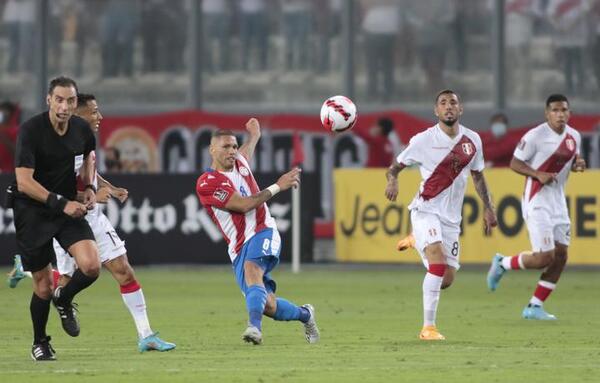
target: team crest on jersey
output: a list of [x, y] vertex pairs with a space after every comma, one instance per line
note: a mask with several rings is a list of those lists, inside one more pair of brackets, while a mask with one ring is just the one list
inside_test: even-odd
[[249, 171], [246, 167], [242, 166], [240, 166], [239, 169], [240, 174], [245, 177], [249, 175]]
[[566, 141], [566, 145], [570, 152], [575, 150], [575, 143], [573, 139], [569, 138]]
[[463, 152], [467, 155], [471, 155], [474, 151], [473, 145], [470, 143], [462, 143], [462, 148]]
[[213, 196], [216, 199], [222, 202], [224, 202], [227, 198], [229, 194], [230, 193], [225, 190], [221, 189], [218, 189], [214, 191]]

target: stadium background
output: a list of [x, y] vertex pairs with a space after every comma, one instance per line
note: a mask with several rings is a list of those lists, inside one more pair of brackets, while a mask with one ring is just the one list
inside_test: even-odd
[[[83, 333], [76, 340], [65, 335], [53, 311], [48, 326], [60, 359], [56, 364], [32, 366], [28, 354], [31, 343], [27, 312], [31, 291], [26, 280], [14, 289], [0, 286], [0, 381], [23, 382], [268, 382], [371, 382], [394, 381], [429, 382], [596, 382], [600, 373], [597, 339], [593, 334], [600, 317], [598, 263], [600, 132], [600, 0], [584, 1], [590, 8], [578, 15], [574, 35], [556, 31], [550, 0], [284, 0], [0, 0], [0, 100], [19, 105], [8, 124], [12, 126], [44, 109], [48, 80], [62, 73], [76, 79], [82, 91], [97, 95], [104, 117], [100, 134], [99, 169], [110, 180], [131, 190], [127, 204], [109, 203], [105, 211], [127, 244], [129, 258], [144, 289], [152, 327], [178, 346], [174, 352], [137, 354], [134, 327], [118, 295], [118, 287], [107, 272], [78, 298]], [[439, 88], [453, 87], [464, 99], [463, 123], [481, 134], [486, 150], [509, 154], [525, 130], [543, 120], [543, 100], [554, 91], [568, 95], [574, 114], [571, 124], [583, 133], [583, 155], [594, 170], [571, 176], [567, 191], [573, 226], [569, 268], [546, 307], [561, 319], [553, 323], [527, 323], [518, 317], [540, 274], [536, 272], [512, 273], [494, 296], [485, 289], [485, 272], [494, 251], [516, 252], [529, 246], [518, 208], [524, 180], [505, 168], [485, 170], [500, 215], [500, 226], [490, 238], [482, 236], [480, 203], [470, 184], [465, 200], [462, 245], [463, 266], [453, 287], [443, 293], [438, 324], [448, 340], [441, 344], [425, 344], [416, 338], [422, 320], [421, 293], [423, 270], [414, 251], [399, 253], [393, 249], [398, 238], [409, 231], [406, 208], [417, 186], [417, 173], [409, 170], [400, 175], [401, 197], [396, 205], [383, 199], [384, 169], [367, 169], [369, 129], [379, 117], [390, 117], [401, 143], [433, 123], [433, 97]], [[264, 129], [254, 165], [261, 185], [266, 185], [303, 157], [301, 274], [292, 274], [286, 262], [275, 271], [280, 293], [298, 303], [311, 302], [316, 308], [323, 341], [314, 346], [305, 343], [300, 327], [265, 321], [265, 345], [251, 350], [240, 343], [239, 334], [246, 324], [244, 305], [232, 277], [223, 241], [194, 196], [195, 179], [209, 161], [207, 146], [212, 128], [234, 128], [243, 140], [243, 125], [249, 116], [258, 116]], [[317, 115], [325, 97], [346, 94], [358, 104], [359, 118], [353, 133], [334, 136], [322, 129]], [[270, 206], [284, 237], [283, 261], [290, 260], [291, 194], [281, 192]], [[0, 263], [8, 271], [15, 249], [12, 211], [0, 207]], [[490, 130], [489, 116], [502, 111], [509, 117], [509, 132], [498, 138]], [[10, 171], [0, 175], [0, 191], [11, 179]], [[121, 170], [116, 172], [114, 149], [119, 150]]]
[[[398, 257], [354, 256], [339, 252], [350, 237], [340, 235], [334, 223], [337, 216], [352, 210], [352, 206], [342, 203], [333, 173], [340, 168], [364, 169], [371, 148], [364, 139], [378, 117], [391, 117], [401, 144], [432, 123], [432, 98], [437, 90], [447, 87], [457, 90], [465, 102], [464, 124], [480, 133], [487, 148], [499, 147], [509, 153], [525, 130], [543, 119], [543, 101], [550, 92], [563, 92], [570, 98], [574, 114], [571, 124], [583, 132], [583, 154], [591, 168], [600, 166], [599, 98], [600, 2], [590, 1], [586, 13], [573, 15], [584, 28], [562, 31], [549, 1], [529, 2], [459, 0], [449, 1], [249, 1], [25, 0], [19, 1], [1, 0], [0, 5], [0, 99], [16, 103], [21, 113], [13, 115], [13, 123], [44, 109], [47, 80], [62, 73], [76, 78], [81, 91], [95, 93], [105, 117], [100, 131], [100, 171], [135, 190], [128, 206], [109, 205], [111, 219], [136, 255], [134, 263], [215, 262], [224, 242], [211, 235], [200, 206], [192, 206], [194, 180], [209, 163], [207, 148], [211, 128], [219, 127], [238, 130], [243, 141], [243, 124], [249, 116], [259, 116], [264, 131], [254, 168], [269, 179], [289, 168], [295, 154], [301, 153], [310, 196], [305, 196], [302, 254], [305, 260], [398, 261]], [[352, 134], [333, 136], [322, 130], [318, 118], [319, 105], [326, 97], [339, 93], [351, 97], [359, 107], [359, 121]], [[211, 251], [165, 260], [151, 253], [158, 244], [180, 238]], [[582, 212], [590, 240], [597, 240], [597, 195], [571, 187], [573, 199], [586, 198]], [[170, 203], [194, 216], [194, 230], [177, 229], [178, 222], [161, 230], [159, 221], [173, 219], [173, 211], [159, 207]], [[464, 232], [463, 239], [483, 249], [473, 261], [485, 262], [495, 247], [476, 230]], [[14, 249], [10, 211], [1, 210], [0, 237], [3, 249]], [[509, 117], [509, 132], [498, 138], [489, 131], [489, 116], [502, 111]], [[522, 183], [501, 171], [489, 174], [491, 184], [511, 178], [509, 193], [517, 199]], [[291, 211], [287, 194], [280, 205], [282, 232], [287, 232]], [[402, 176], [404, 205], [410, 200], [417, 183]], [[119, 151], [122, 168], [116, 176], [105, 153]], [[146, 203], [158, 209], [148, 225], [137, 211]], [[364, 175], [358, 170], [343, 190], [358, 190]], [[573, 177], [587, 185], [598, 185], [597, 175], [591, 172]], [[129, 205], [134, 208], [129, 228], [118, 218]], [[384, 247], [390, 248], [398, 233], [388, 236]], [[522, 229], [517, 246], [527, 246]], [[589, 253], [580, 262], [598, 262]], [[7, 183], [11, 175], [2, 175], [0, 183]], [[372, 179], [383, 179], [383, 169]]]

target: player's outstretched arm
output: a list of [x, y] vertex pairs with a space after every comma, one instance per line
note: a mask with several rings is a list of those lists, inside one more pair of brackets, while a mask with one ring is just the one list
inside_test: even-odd
[[539, 171], [532, 168], [525, 162], [515, 157], [513, 157], [510, 164], [511, 169], [519, 174], [533, 178], [539, 180], [543, 184], [548, 184], [552, 182], [556, 181], [557, 173], [551, 173]]
[[398, 182], [397, 177], [400, 171], [406, 167], [404, 164], [396, 162], [396, 159], [392, 164], [391, 164], [386, 173], [387, 185], [386, 184], [385, 194], [386, 198], [391, 201], [395, 201], [397, 197], [398, 191]]
[[477, 192], [484, 205], [484, 220], [485, 232], [487, 235], [491, 234], [492, 228], [497, 226], [497, 219], [494, 207], [492, 201], [483, 172], [477, 171], [471, 171], [472, 178]]
[[246, 213], [256, 208], [261, 205], [279, 192], [298, 186], [300, 182], [300, 177], [301, 169], [297, 168], [293, 168], [292, 170], [282, 175], [276, 183], [259, 192], [244, 198], [238, 192], [234, 193], [225, 206], [226, 209], [232, 211], [240, 213]]
[[246, 129], [248, 132], [249, 136], [246, 142], [240, 147], [239, 152], [248, 160], [246, 161], [251, 161], [257, 144], [261, 136], [260, 125], [256, 118], [251, 118], [246, 124]]

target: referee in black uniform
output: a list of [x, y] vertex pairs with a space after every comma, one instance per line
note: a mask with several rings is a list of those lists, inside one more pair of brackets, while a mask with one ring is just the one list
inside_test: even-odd
[[[72, 301], [76, 294], [90, 285], [98, 278], [100, 267], [98, 252], [93, 233], [84, 217], [86, 212], [95, 205], [95, 189], [91, 182], [94, 170], [93, 163], [88, 155], [95, 147], [95, 139], [87, 121], [73, 115], [77, 104], [77, 86], [74, 80], [66, 77], [57, 77], [50, 82], [47, 98], [48, 111], [34, 116], [21, 126], [18, 134], [15, 158], [16, 181], [13, 206], [17, 245], [22, 257], [24, 269], [33, 272], [33, 293], [30, 306], [34, 337], [31, 355], [34, 360], [55, 360], [55, 354], [46, 331], [51, 299], [55, 305], [61, 318], [63, 327], [70, 336], [78, 336], [79, 327]], [[52, 288], [51, 262], [54, 258], [53, 237], [75, 258], [78, 268], [67, 285], [60, 290], [60, 296], [53, 295]], [[86, 186], [81, 203], [76, 201], [77, 196], [75, 163], [82, 163], [80, 174]]]

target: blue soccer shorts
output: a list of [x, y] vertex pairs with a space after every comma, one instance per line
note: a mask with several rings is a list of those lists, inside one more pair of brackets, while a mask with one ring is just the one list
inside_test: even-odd
[[240, 252], [234, 261], [233, 266], [236, 282], [245, 296], [248, 288], [245, 281], [244, 264], [247, 261], [251, 261], [259, 265], [264, 272], [263, 278], [263, 282], [268, 293], [275, 293], [276, 289], [276, 283], [271, 277], [270, 272], [278, 265], [281, 248], [281, 239], [278, 231], [271, 228], [269, 228], [259, 232], [244, 244]]

